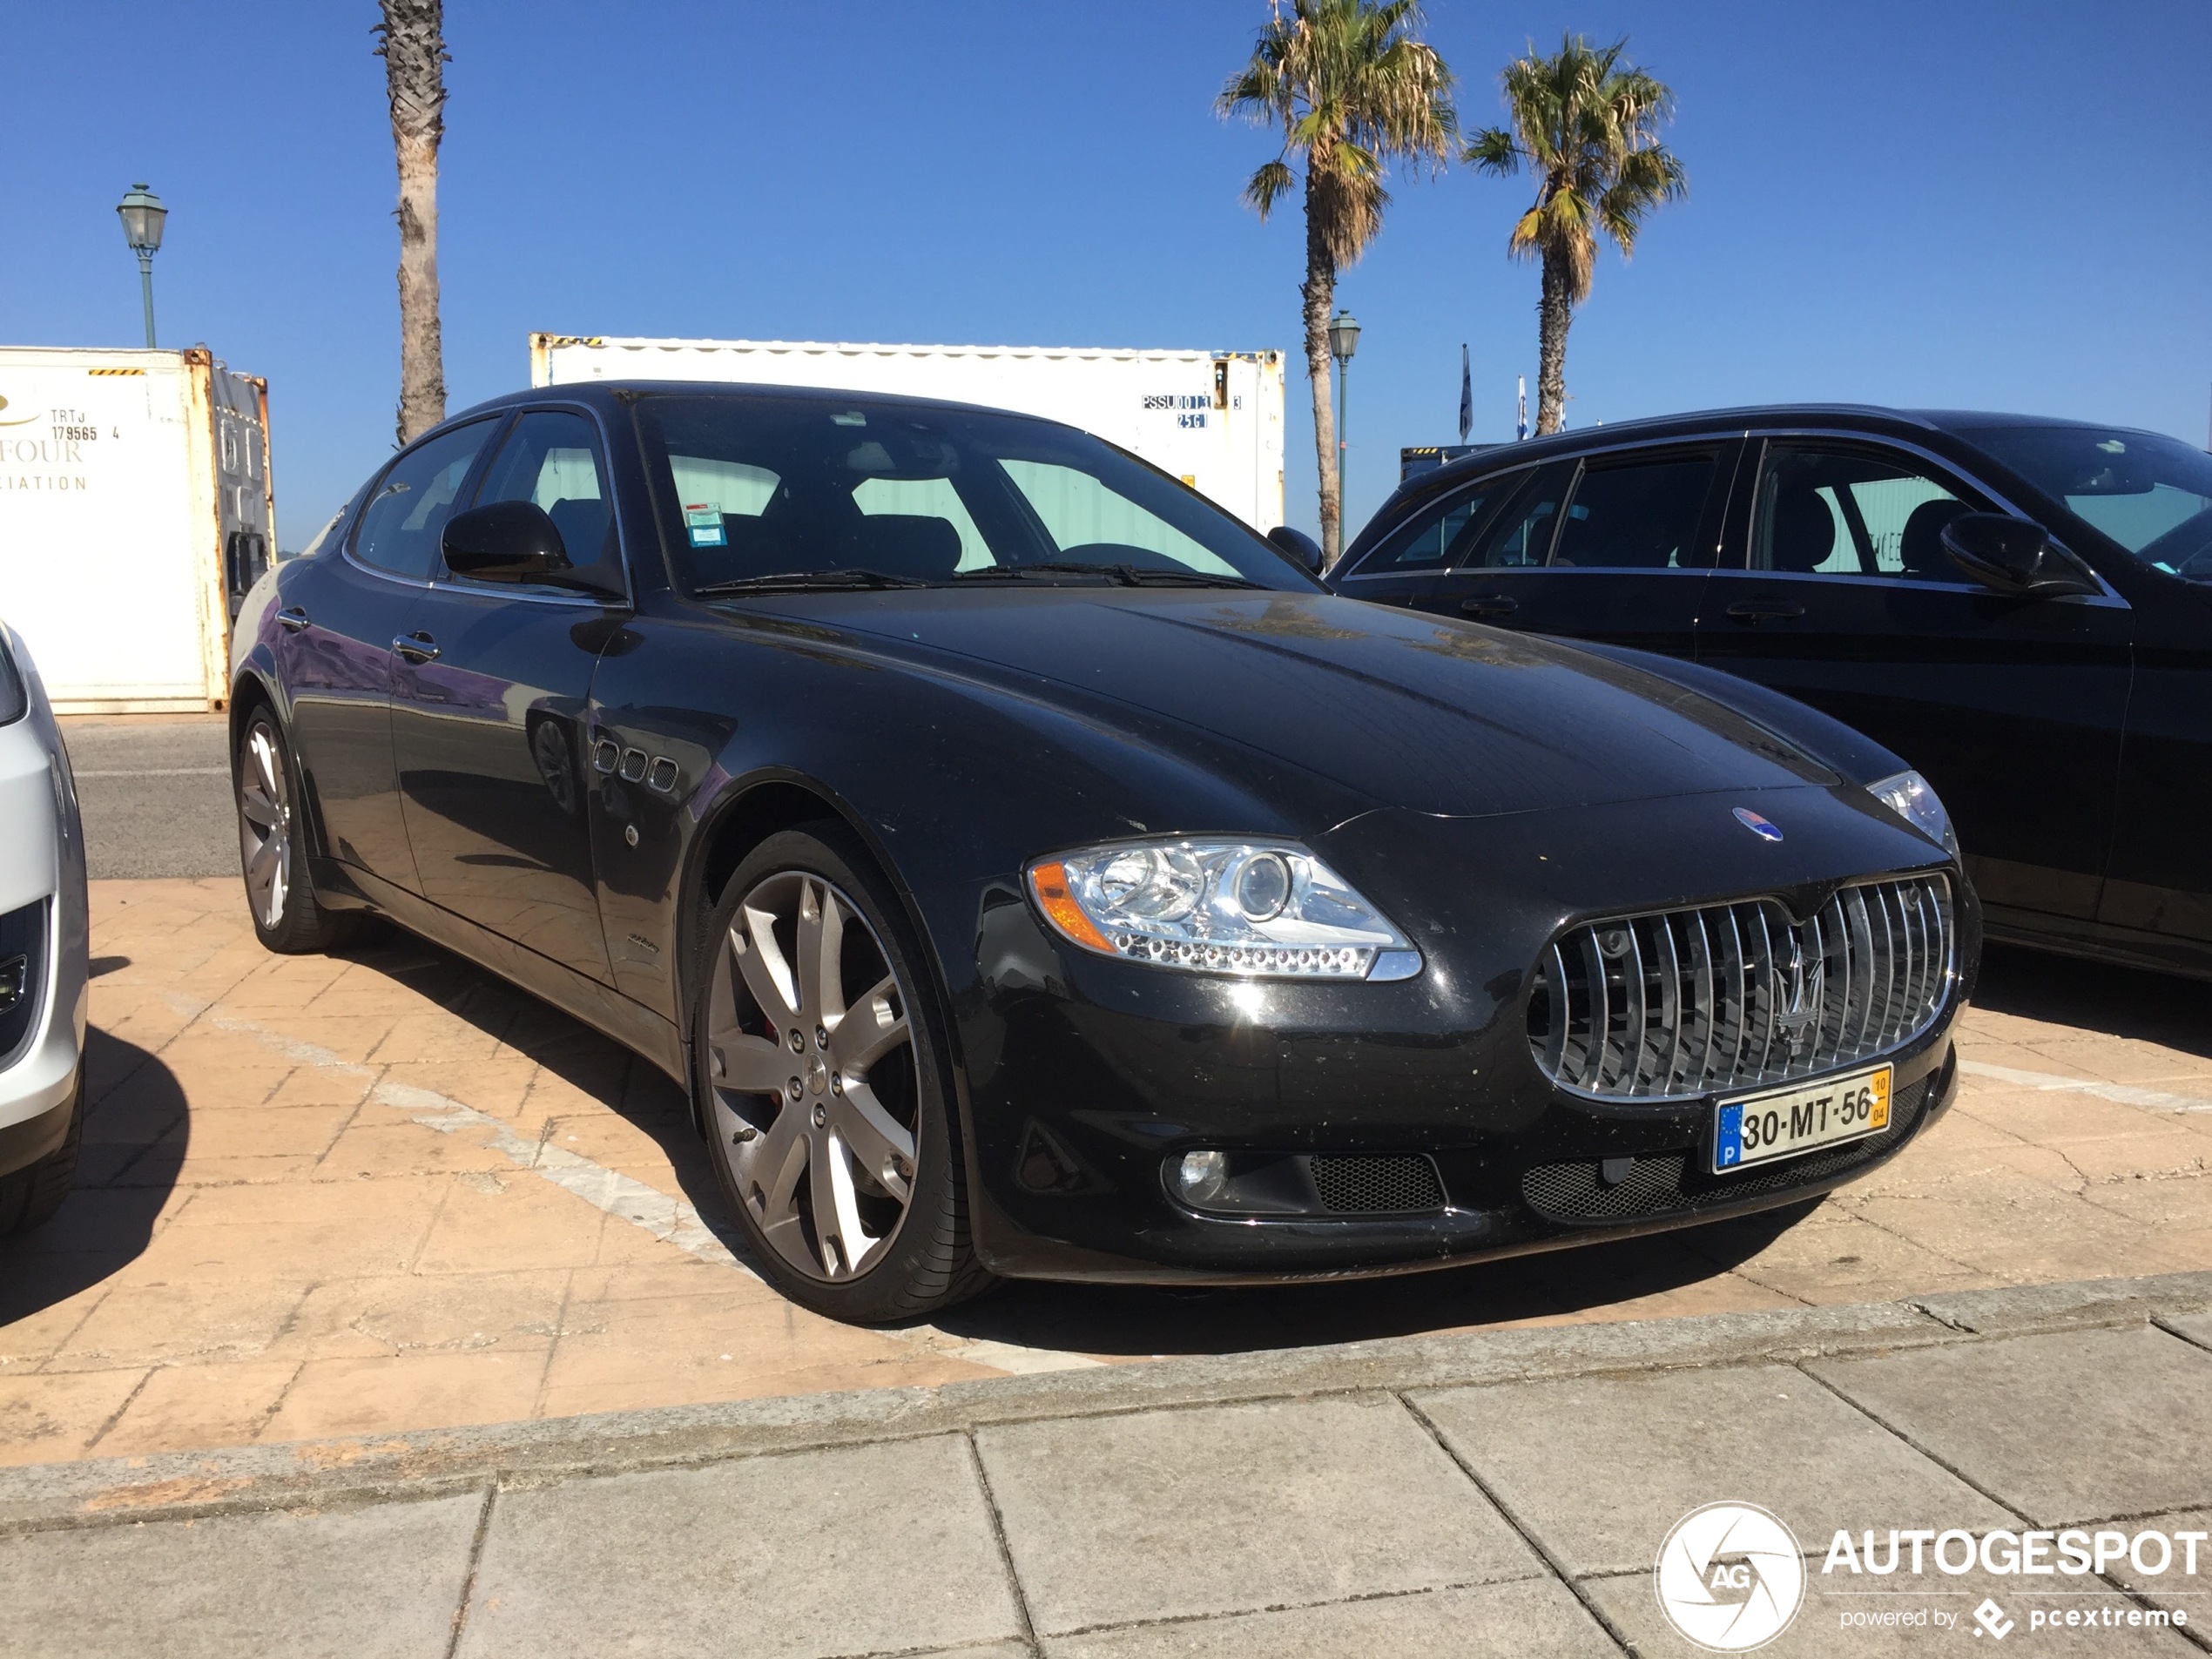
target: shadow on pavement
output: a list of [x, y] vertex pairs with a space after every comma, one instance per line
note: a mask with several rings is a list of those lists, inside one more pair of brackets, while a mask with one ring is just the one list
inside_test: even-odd
[[170, 1069], [150, 1052], [92, 1027], [87, 1036], [87, 1112], [76, 1185], [55, 1217], [36, 1231], [0, 1244], [0, 1326], [12, 1323], [97, 1285], [144, 1251], [176, 1183], [191, 1133], [185, 1093]]
[[[1116, 1355], [1223, 1352], [1342, 1341], [1580, 1313], [1696, 1285], [1757, 1253], [1808, 1211], [1802, 1205], [1744, 1220], [1613, 1244], [1383, 1278], [1291, 1286], [1202, 1289], [1013, 1282], [932, 1322], [952, 1333], [1043, 1348]], [[615, 1109], [663, 1148], [685, 1197], [738, 1256], [748, 1255], [679, 1087], [642, 1058], [442, 948], [395, 929], [380, 930], [347, 954], [354, 961], [407, 985]]]
[[2187, 1054], [2212, 1058], [2212, 983], [1993, 943], [1986, 948], [1974, 1003], [1986, 1009], [2080, 1030], [2154, 1042]]

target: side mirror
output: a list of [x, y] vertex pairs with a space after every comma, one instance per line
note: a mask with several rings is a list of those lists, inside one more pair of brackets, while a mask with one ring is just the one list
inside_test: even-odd
[[453, 516], [442, 533], [442, 550], [448, 570], [455, 576], [482, 581], [547, 584], [603, 595], [610, 591], [604, 575], [572, 564], [557, 527], [543, 510], [527, 500], [489, 503]]
[[1322, 572], [1323, 553], [1319, 545], [1312, 538], [1292, 527], [1283, 524], [1268, 532], [1266, 539], [1301, 567], [1318, 576]]
[[1993, 513], [1968, 513], [1952, 519], [1940, 532], [1942, 545], [1952, 563], [1971, 578], [2000, 592], [2024, 597], [2046, 597], [2099, 591], [2095, 583], [2061, 550], [2053, 545], [2044, 527], [2027, 520]]

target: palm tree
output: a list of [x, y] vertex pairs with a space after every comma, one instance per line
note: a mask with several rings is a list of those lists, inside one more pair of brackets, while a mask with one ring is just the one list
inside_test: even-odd
[[1379, 232], [1389, 196], [1383, 184], [1385, 168], [1394, 157], [1444, 161], [1457, 125], [1451, 99], [1453, 78], [1439, 55], [1411, 34], [1421, 20], [1416, 0], [1273, 0], [1270, 22], [1260, 30], [1250, 63], [1229, 80], [1216, 102], [1218, 114], [1281, 127], [1282, 150], [1250, 179], [1244, 197], [1264, 219], [1299, 180], [1291, 161], [1302, 161], [1307, 269], [1301, 289], [1306, 360], [1312, 385], [1325, 563], [1334, 563], [1341, 547], [1339, 460], [1332, 417], [1328, 329], [1339, 272], [1354, 262]]
[[1541, 260], [1538, 435], [1559, 431], [1564, 425], [1564, 354], [1572, 312], [1590, 293], [1599, 233], [1610, 237], [1628, 260], [1645, 216], [1653, 207], [1683, 196], [1687, 179], [1679, 159], [1659, 142], [1659, 130], [1674, 115], [1674, 93], [1648, 72], [1621, 61], [1627, 40], [1594, 50], [1584, 37], [1567, 36], [1558, 53], [1547, 58], [1530, 52], [1507, 66], [1501, 78], [1512, 128], [1490, 128], [1474, 136], [1461, 159], [1484, 172], [1511, 176], [1526, 164], [1540, 181], [1535, 202], [1516, 223], [1508, 243], [1513, 255]]
[[398, 277], [401, 329], [401, 395], [397, 417], [398, 441], [404, 444], [443, 420], [445, 407], [436, 256], [436, 188], [445, 90], [442, 66], [449, 60], [442, 37], [442, 0], [380, 0], [383, 20], [374, 31], [381, 37], [376, 51], [385, 60], [399, 183], [398, 218], [401, 248]]

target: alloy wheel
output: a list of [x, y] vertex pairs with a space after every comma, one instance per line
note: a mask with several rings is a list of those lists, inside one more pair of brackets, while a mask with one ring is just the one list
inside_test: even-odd
[[792, 1268], [817, 1280], [847, 1281], [875, 1265], [898, 1233], [913, 1200], [920, 1096], [907, 990], [874, 929], [846, 895], [818, 874], [787, 870], [760, 880], [738, 904], [716, 950], [705, 1036], [718, 1150], [761, 1237]]
[[254, 913], [265, 930], [273, 931], [283, 923], [290, 887], [292, 857], [291, 817], [284, 762], [273, 730], [264, 722], [257, 722], [250, 732], [241, 765], [239, 788], [239, 806], [245, 879]]

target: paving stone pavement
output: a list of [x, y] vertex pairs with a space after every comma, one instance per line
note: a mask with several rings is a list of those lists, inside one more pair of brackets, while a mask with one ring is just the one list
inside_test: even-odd
[[927, 1328], [860, 1332], [794, 1310], [745, 1270], [677, 1088], [616, 1046], [448, 954], [393, 932], [340, 957], [273, 958], [253, 943], [234, 878], [95, 881], [92, 1096], [82, 1188], [42, 1233], [0, 1248], [0, 1464], [165, 1451], [963, 1379], [1193, 1353], [1264, 1352], [1367, 1338], [1844, 1304], [2017, 1284], [2212, 1267], [2212, 988], [2040, 957], [1994, 955], [1961, 1041], [1969, 1075], [1953, 1113], [1889, 1167], [1812, 1209], [1615, 1245], [1360, 1285], [1204, 1292], [1013, 1285]]
[[[1690, 1654], [1655, 1594], [1654, 1556], [1686, 1510], [1724, 1499], [1764, 1505], [1790, 1527], [1803, 1556], [1803, 1602], [1767, 1652], [1850, 1656], [1989, 1650], [1975, 1614], [2034, 1654], [2196, 1654], [2212, 1622], [2212, 1352], [2193, 1339], [2212, 1302], [2212, 1272], [1875, 1305], [1412, 1339], [819, 1398], [806, 1406], [772, 1399], [415, 1437], [16, 1467], [0, 1477], [0, 1654], [711, 1655], [767, 1659], [1022, 1655], [1064, 1659], [1231, 1656]], [[1829, 1570], [1831, 1534], [1955, 1528], [1919, 1573]], [[2116, 1540], [2101, 1572], [2022, 1577], [2002, 1550], [2039, 1526]], [[2195, 1572], [2138, 1541], [2195, 1529]]]

